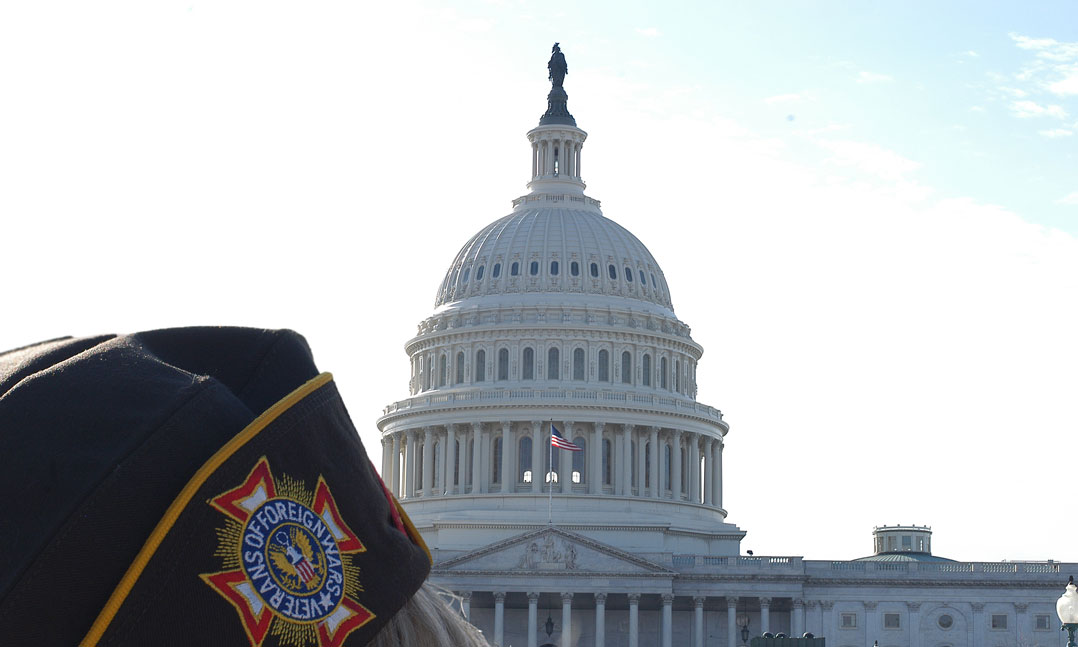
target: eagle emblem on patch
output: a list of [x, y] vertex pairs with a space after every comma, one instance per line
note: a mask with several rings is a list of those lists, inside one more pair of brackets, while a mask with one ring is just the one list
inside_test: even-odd
[[207, 501], [211, 506], [225, 515], [224, 526], [217, 528], [218, 543], [215, 555], [222, 559], [222, 571], [200, 574], [201, 579], [235, 607], [252, 647], [262, 647], [269, 637], [280, 647], [339, 647], [350, 633], [376, 617], [357, 600], [362, 589], [353, 556], [367, 549], [341, 517], [330, 488], [321, 475], [313, 492], [303, 482], [284, 475], [275, 478], [267, 458], [261, 457], [242, 484]]

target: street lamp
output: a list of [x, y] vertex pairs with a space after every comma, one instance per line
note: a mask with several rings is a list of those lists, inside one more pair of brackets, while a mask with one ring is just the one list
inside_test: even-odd
[[1061, 630], [1066, 630], [1068, 633], [1068, 640], [1067, 647], [1078, 647], [1078, 643], [1075, 642], [1075, 633], [1078, 628], [1078, 589], [1076, 589], [1073, 576], [1071, 576], [1065, 591], [1057, 601], [1056, 606], [1057, 614], [1062, 624]]
[[739, 614], [736, 618], [736, 623], [740, 628], [740, 634], [743, 644], [747, 645], [749, 640], [750, 632], [748, 628], [750, 620], [748, 614]]

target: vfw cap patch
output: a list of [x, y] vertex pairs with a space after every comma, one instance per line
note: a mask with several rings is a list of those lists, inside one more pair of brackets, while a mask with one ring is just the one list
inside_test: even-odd
[[283, 474], [276, 478], [266, 457], [261, 457], [241, 485], [210, 499], [208, 503], [226, 516], [217, 531], [218, 540], [215, 555], [221, 559], [223, 571], [201, 574], [201, 579], [235, 608], [252, 647], [260, 647], [268, 634], [274, 634], [279, 644], [294, 647], [340, 647], [348, 635], [374, 619], [376, 615], [357, 601], [363, 589], [353, 555], [367, 551], [361, 540], [342, 519], [328, 483], [320, 476], [313, 492], [301, 481]]

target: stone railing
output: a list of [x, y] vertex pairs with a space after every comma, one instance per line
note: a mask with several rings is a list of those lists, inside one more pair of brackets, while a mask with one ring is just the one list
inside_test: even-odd
[[697, 569], [727, 571], [739, 573], [752, 572], [766, 573], [779, 571], [800, 574], [821, 579], [859, 577], [871, 578], [919, 575], [924, 578], [933, 578], [967, 574], [974, 579], [1004, 575], [1042, 575], [1078, 571], [1078, 565], [1049, 562], [883, 562], [861, 561], [807, 561], [799, 557], [765, 556], [715, 556], [684, 554], [671, 554], [666, 562], [680, 570]]
[[766, 570], [803, 571], [802, 558], [798, 557], [772, 556], [720, 556], [673, 554], [670, 561], [673, 566], [683, 568], [700, 568], [717, 567], [727, 569], [752, 570]]
[[503, 403], [515, 405], [534, 403], [550, 404], [559, 402], [567, 404], [584, 403], [598, 406], [609, 405], [642, 408], [659, 411], [691, 414], [717, 422], [722, 422], [722, 412], [716, 408], [687, 399], [653, 394], [597, 389], [535, 389], [505, 388], [501, 389], [475, 389], [445, 392], [432, 392], [399, 401], [384, 408], [383, 415], [438, 407], [473, 406], [478, 403], [487, 404]]
[[580, 203], [596, 207], [601, 207], [600, 201], [583, 195], [537, 193], [522, 196], [513, 200], [511, 205], [515, 208], [522, 204], [544, 201], [555, 202]]

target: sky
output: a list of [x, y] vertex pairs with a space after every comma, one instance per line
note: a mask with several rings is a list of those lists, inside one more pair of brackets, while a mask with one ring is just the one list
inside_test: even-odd
[[546, 60], [558, 40], [568, 60], [569, 107], [588, 136], [581, 167], [591, 197], [646, 244], [666, 272], [676, 313], [706, 350], [698, 369], [699, 400], [722, 409], [731, 426], [724, 455], [724, 505], [754, 554], [847, 560], [871, 553], [871, 528], [902, 523], [932, 525], [934, 553], [960, 560], [1078, 560], [1072, 462], [1078, 411], [1078, 3], [667, 2], [564, 3], [551, 1], [248, 3], [152, 2], [0, 3], [0, 246], [6, 277], [0, 316], [0, 349], [58, 336], [207, 324], [294, 328], [308, 337], [320, 369], [332, 371], [374, 464], [380, 464], [376, 419], [389, 403], [407, 397], [409, 367], [403, 346], [433, 309], [435, 292], [460, 246], [525, 193], [531, 164], [526, 134], [545, 109]]

